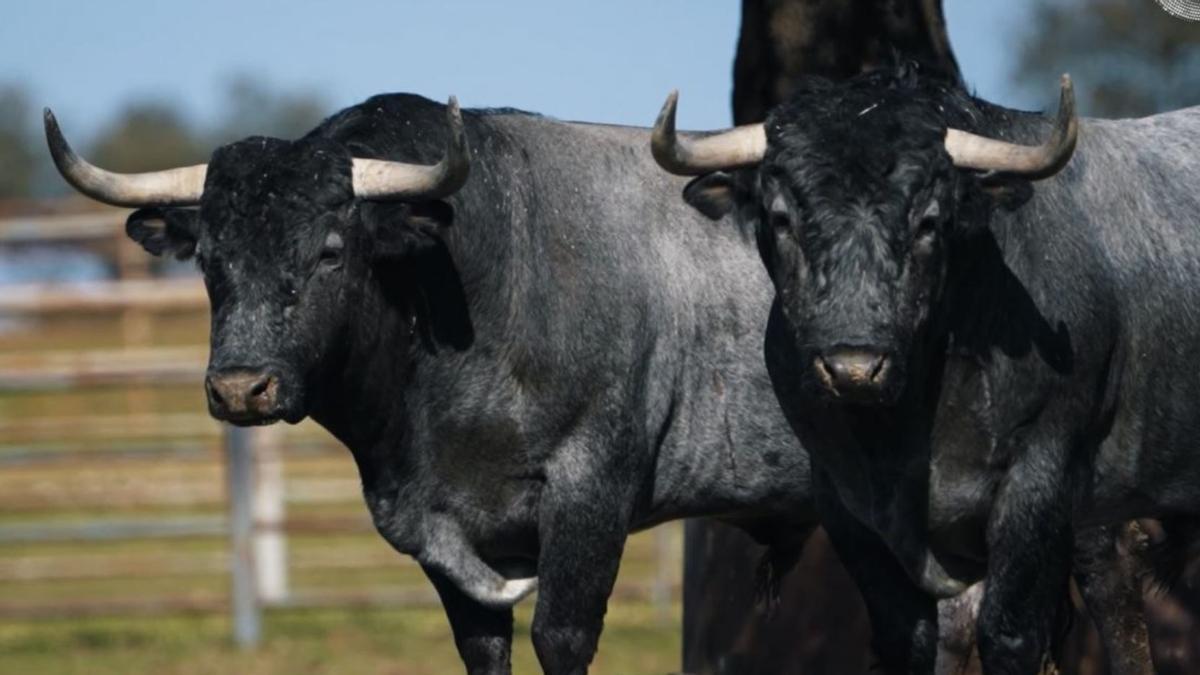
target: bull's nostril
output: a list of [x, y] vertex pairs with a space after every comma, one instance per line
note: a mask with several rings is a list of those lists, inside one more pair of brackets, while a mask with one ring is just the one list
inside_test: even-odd
[[263, 396], [267, 391], [271, 378], [265, 377], [255, 383], [249, 391], [250, 396], [255, 398]]
[[218, 406], [223, 406], [225, 402], [218, 390], [214, 385], [211, 378], [207, 378], [205, 383], [207, 391], [213, 403]]
[[885, 356], [880, 356], [875, 363], [869, 373], [869, 379], [873, 382], [879, 383], [887, 368], [888, 362], [888, 358]]
[[835, 383], [836, 375], [824, 358], [817, 356], [814, 360], [814, 366], [819, 378], [824, 385], [835, 394], [837, 394], [837, 388]]

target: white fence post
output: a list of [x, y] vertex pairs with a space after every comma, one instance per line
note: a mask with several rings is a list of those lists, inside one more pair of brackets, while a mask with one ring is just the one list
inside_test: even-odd
[[234, 643], [246, 650], [257, 645], [261, 636], [261, 614], [255, 586], [254, 554], [252, 542], [254, 525], [253, 514], [254, 469], [250, 434], [247, 429], [227, 426], [225, 433], [226, 469], [230, 509], [229, 516], [231, 587], [230, 603]]
[[654, 528], [656, 571], [651, 593], [652, 601], [656, 608], [659, 620], [664, 621], [669, 619], [671, 615], [671, 587], [675, 568], [678, 562], [672, 554], [672, 531], [668, 526], [660, 525]]
[[267, 605], [284, 603], [288, 595], [288, 573], [286, 536], [283, 529], [285, 517], [283, 458], [282, 443], [285, 430], [281, 424], [251, 429], [251, 443], [255, 468], [253, 504], [253, 549], [257, 592], [260, 602]]

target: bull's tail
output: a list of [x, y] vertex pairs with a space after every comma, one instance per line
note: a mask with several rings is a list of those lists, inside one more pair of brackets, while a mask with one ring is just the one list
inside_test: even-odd
[[510, 608], [537, 588], [537, 576], [517, 576], [530, 571], [517, 566], [502, 573], [485, 562], [466, 539], [457, 524], [450, 520], [433, 517], [426, 522], [423, 549], [416, 556], [420, 563], [443, 574], [466, 594], [479, 603], [492, 608]]
[[796, 566], [815, 527], [806, 525], [798, 528], [790, 527], [782, 527], [770, 530], [771, 536], [766, 536], [760, 531], [755, 538], [766, 546], [755, 572], [755, 602], [758, 609], [768, 618], [773, 617], [780, 603], [783, 582], [787, 574]]

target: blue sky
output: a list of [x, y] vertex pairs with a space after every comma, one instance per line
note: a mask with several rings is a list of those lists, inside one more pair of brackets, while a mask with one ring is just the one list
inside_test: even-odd
[[[686, 128], [710, 128], [728, 125], [730, 79], [739, 19], [740, 0], [377, 0], [330, 2], [311, 0], [209, 0], [202, 2], [135, 0], [11, 0], [0, 25], [0, 81], [26, 84], [38, 106], [51, 105], [72, 135], [87, 137], [108, 121], [133, 97], [175, 100], [195, 121], [211, 121], [224, 103], [224, 85], [234, 74], [250, 74], [279, 90], [308, 89], [319, 91], [333, 110], [385, 91], [412, 91], [440, 100], [455, 92], [465, 106], [515, 106], [567, 119], [649, 125], [670, 88], [681, 89], [680, 124]], [[1032, 105], [1010, 80], [1020, 24], [1028, 12], [1029, 1], [945, 0], [952, 42], [970, 83], [986, 98], [1012, 105]]]

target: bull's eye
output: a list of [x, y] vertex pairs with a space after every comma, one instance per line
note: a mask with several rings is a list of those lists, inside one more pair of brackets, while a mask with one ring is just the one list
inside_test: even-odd
[[920, 214], [917, 220], [916, 234], [918, 238], [930, 235], [936, 235], [940, 228], [941, 224], [941, 210], [939, 202], [936, 199], [931, 201]]
[[772, 229], [778, 233], [782, 233], [790, 231], [792, 221], [790, 212], [787, 207], [787, 203], [782, 195], [776, 195], [771, 204], [768, 214], [768, 220]]
[[914, 239], [914, 250], [919, 255], [927, 255], [933, 252], [941, 227], [941, 209], [937, 200], [932, 200], [918, 218]]
[[340, 234], [336, 232], [330, 232], [325, 241], [320, 256], [320, 263], [323, 267], [332, 268], [340, 266], [344, 247], [344, 243]]

